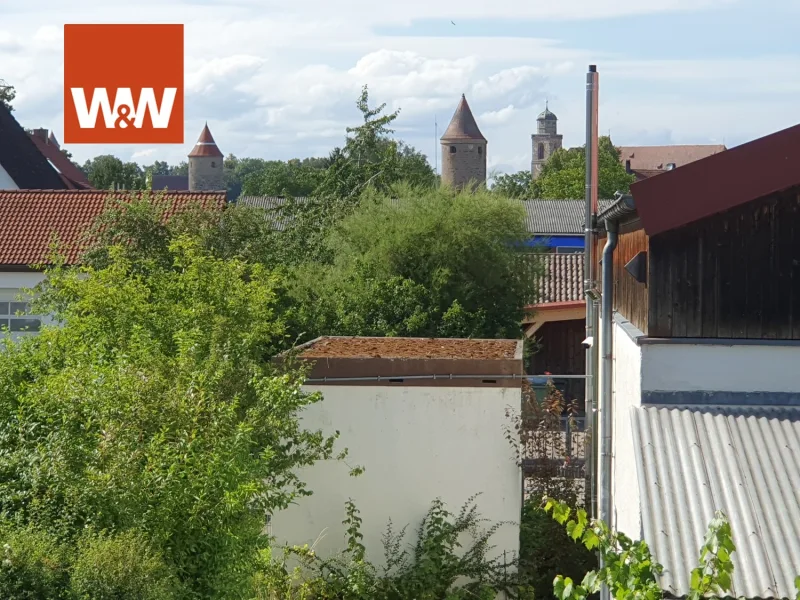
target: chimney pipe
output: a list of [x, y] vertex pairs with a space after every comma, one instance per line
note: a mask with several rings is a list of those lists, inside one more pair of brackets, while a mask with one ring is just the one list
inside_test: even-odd
[[[595, 226], [598, 209], [597, 190], [597, 172], [598, 128], [597, 111], [599, 76], [595, 65], [590, 65], [586, 78], [586, 134], [585, 157], [586, 172], [585, 177], [585, 208], [584, 293], [586, 301], [586, 338], [596, 338], [599, 312], [597, 287], [595, 275]], [[590, 499], [588, 506], [591, 515], [596, 517], [596, 470], [594, 466], [596, 453], [594, 449], [596, 441], [596, 401], [598, 388], [597, 371], [599, 352], [598, 344], [591, 344], [586, 350], [585, 407], [590, 433], [590, 442], [587, 448], [587, 462], [590, 472]]]

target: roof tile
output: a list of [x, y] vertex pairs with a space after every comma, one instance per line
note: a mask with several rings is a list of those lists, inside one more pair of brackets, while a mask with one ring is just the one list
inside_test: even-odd
[[[113, 197], [123, 200], [130, 197], [131, 192], [113, 192], [93, 190], [30, 190], [8, 191], [0, 190], [0, 265], [13, 266], [28, 266], [46, 261], [49, 257], [51, 241], [56, 234], [69, 264], [76, 264], [83, 249], [78, 242], [94, 221], [104, 210], [109, 199]], [[174, 201], [172, 208], [166, 215], [173, 214], [196, 203], [209, 207], [223, 208], [225, 204], [225, 192], [196, 192], [192, 193], [167, 193], [161, 198]]]

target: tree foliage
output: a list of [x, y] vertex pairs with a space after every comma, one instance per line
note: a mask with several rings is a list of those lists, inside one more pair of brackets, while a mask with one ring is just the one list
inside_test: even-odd
[[525, 199], [534, 198], [532, 187], [532, 179], [530, 171], [520, 171], [516, 173], [500, 174], [495, 176], [493, 180], [492, 192], [508, 198]]
[[[553, 583], [555, 594], [559, 600], [586, 600], [590, 595], [599, 592], [602, 585], [608, 586], [612, 598], [616, 600], [662, 600], [662, 591], [656, 578], [664, 568], [654, 560], [645, 541], [635, 542], [620, 532], [611, 530], [605, 522], [596, 519], [589, 521], [585, 510], [572, 511], [568, 505], [546, 497], [543, 503], [545, 512], [552, 512], [552, 518], [564, 527], [571, 538], [582, 543], [588, 550], [597, 550], [601, 559], [602, 568], [587, 572], [580, 583], [569, 577], [557, 576]], [[719, 510], [710, 524], [700, 555], [698, 567], [692, 571], [688, 599], [697, 600], [707, 597], [725, 597], [730, 594], [734, 566], [731, 557], [736, 549], [727, 517]]]
[[101, 155], [85, 162], [82, 168], [92, 186], [97, 189], [108, 190], [115, 186], [120, 189], [137, 190], [144, 189], [146, 182], [145, 172], [134, 162], [124, 162], [112, 155]]
[[4, 80], [0, 78], [0, 104], [13, 113], [13, 102], [16, 97], [16, 92], [15, 87], [9, 84]]
[[[548, 199], [581, 198], [585, 197], [585, 146], [568, 149], [558, 148], [546, 162], [539, 177], [532, 182], [531, 197]], [[613, 146], [609, 136], [599, 137], [598, 167], [598, 197], [603, 198], [613, 198], [616, 191], [627, 193], [634, 178], [633, 174], [628, 174], [619, 159], [619, 150]]]
[[75, 547], [87, 528], [118, 535], [131, 530], [145, 535], [194, 598], [237, 598], [249, 584], [259, 549], [268, 542], [263, 534], [264, 514], [285, 508], [294, 497], [308, 493], [297, 474], [299, 468], [332, 455], [333, 439], [301, 428], [297, 413], [320, 398], [301, 393], [302, 373], [276, 371], [269, 360], [284, 341], [285, 327], [276, 313], [278, 280], [262, 266], [212, 257], [195, 241], [179, 235], [168, 244], [168, 265], [147, 257], [135, 262], [118, 247], [110, 249], [105, 267], [52, 268], [36, 308], [43, 314], [52, 314], [62, 327], [46, 328], [37, 336], [10, 345], [0, 356], [0, 512], [13, 522], [38, 528]]
[[331, 263], [310, 262], [296, 268], [297, 282], [291, 293], [296, 309], [294, 315], [306, 336], [327, 335], [353, 335], [449, 337], [517, 337], [524, 305], [533, 299], [533, 280], [520, 269], [520, 243], [528, 237], [521, 205], [482, 192], [475, 194], [442, 189], [423, 192], [408, 188], [397, 188], [395, 199], [389, 199], [375, 192], [366, 194], [360, 206], [329, 231], [323, 241], [323, 248], [332, 258]]

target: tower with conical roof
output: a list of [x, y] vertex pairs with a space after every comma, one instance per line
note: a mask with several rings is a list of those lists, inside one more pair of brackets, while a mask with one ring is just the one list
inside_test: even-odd
[[463, 95], [448, 127], [440, 141], [442, 153], [442, 183], [458, 188], [462, 188], [470, 182], [479, 185], [485, 183], [487, 174], [487, 140], [480, 131], [464, 95]]
[[555, 114], [550, 111], [546, 102], [545, 110], [537, 117], [537, 132], [532, 135], [532, 155], [531, 172], [534, 180], [539, 176], [544, 165], [556, 149], [561, 148], [563, 136], [557, 133], [557, 118]]
[[225, 190], [223, 174], [223, 155], [216, 144], [206, 123], [196, 144], [188, 156], [189, 191], [216, 191]]

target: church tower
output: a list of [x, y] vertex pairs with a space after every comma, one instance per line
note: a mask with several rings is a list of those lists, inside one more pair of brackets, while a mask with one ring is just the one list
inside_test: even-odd
[[463, 93], [461, 100], [446, 131], [440, 140], [442, 155], [442, 183], [458, 188], [463, 188], [470, 180], [479, 185], [485, 183], [487, 175], [487, 141], [480, 131]]
[[531, 168], [532, 178], [535, 179], [539, 176], [544, 165], [556, 149], [562, 148], [562, 135], [557, 134], [557, 118], [555, 114], [551, 112], [546, 104], [545, 111], [540, 114], [537, 119], [537, 133], [532, 135], [532, 159]]
[[223, 176], [223, 155], [217, 146], [206, 123], [195, 146], [188, 156], [188, 167], [189, 191], [221, 191], [226, 189]]

